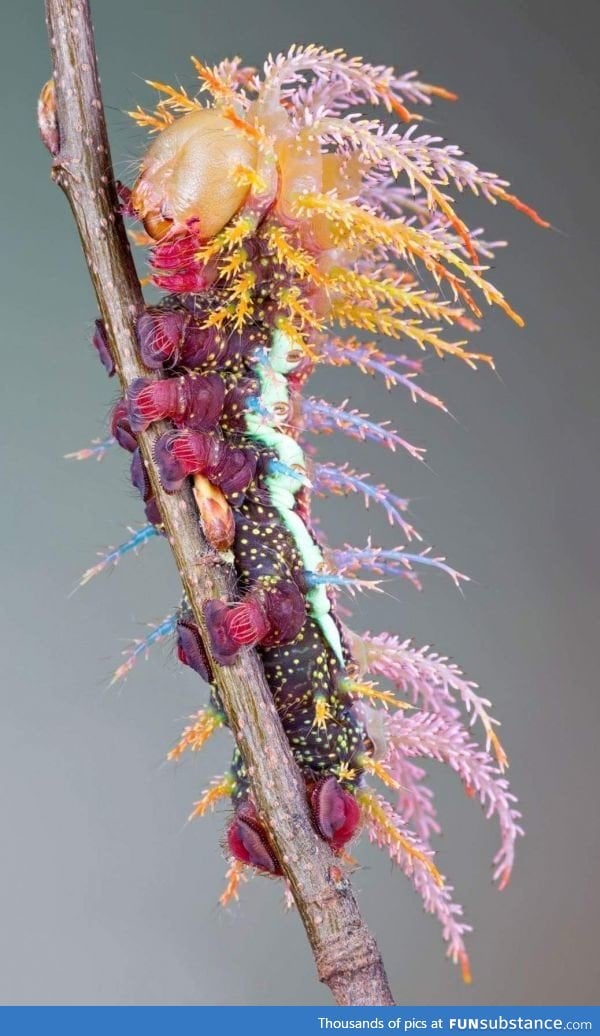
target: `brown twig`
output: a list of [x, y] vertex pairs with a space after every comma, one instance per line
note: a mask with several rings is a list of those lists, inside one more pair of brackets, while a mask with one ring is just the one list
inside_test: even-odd
[[[307, 808], [303, 782], [290, 751], [256, 653], [248, 651], [233, 667], [220, 668], [213, 662], [219, 693], [232, 731], [248, 767], [257, 807], [269, 830], [313, 949], [319, 978], [329, 986], [337, 1003], [351, 1005], [387, 1005], [393, 1002], [378, 948], [362, 919], [350, 887], [326, 844], [315, 834]], [[53, 178], [63, 190], [71, 206], [123, 389], [139, 376], [148, 376], [137, 355], [134, 321], [145, 306], [122, 220], [119, 215], [98, 76], [88, 0], [46, 0], [46, 12], [54, 72], [55, 98], [50, 85], [42, 92], [40, 129], [53, 158]], [[139, 436], [140, 448], [186, 593], [199, 627], [204, 630], [203, 605], [208, 599], [232, 597], [231, 569], [216, 561], [203, 538], [190, 489], [168, 495], [162, 488], [153, 458], [153, 443], [164, 428], [158, 425]]]

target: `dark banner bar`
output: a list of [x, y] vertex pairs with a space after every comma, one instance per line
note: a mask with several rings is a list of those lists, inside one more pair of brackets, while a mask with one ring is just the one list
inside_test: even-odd
[[457, 1036], [462, 1033], [565, 1032], [586, 1032], [600, 1036], [600, 1006], [586, 1007], [559, 1006], [553, 1007], [528, 1006], [434, 1007], [414, 1006], [391, 1008], [285, 1007], [216, 1007], [0, 1007], [0, 1033], [4, 1034], [57, 1031], [63, 1036], [78, 1036], [109, 1033], [113, 1036], [140, 1032], [148, 1036], [167, 1036], [171, 1033], [212, 1034], [230, 1033], [245, 1036], [256, 1033], [262, 1036], [317, 1036], [349, 1031], [388, 1031], [416, 1036], [429, 1033]]

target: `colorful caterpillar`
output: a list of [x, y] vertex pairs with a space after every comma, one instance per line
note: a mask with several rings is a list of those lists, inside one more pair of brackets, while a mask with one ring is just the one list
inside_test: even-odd
[[[145, 226], [137, 240], [150, 246], [151, 281], [168, 293], [138, 321], [140, 358], [155, 376], [138, 380], [113, 410], [112, 435], [132, 455], [131, 476], [145, 503], [148, 524], [86, 573], [83, 582], [161, 532], [161, 522], [135, 437], [158, 420], [169, 420], [173, 429], [156, 440], [155, 455], [164, 488], [172, 492], [191, 478], [203, 532], [210, 544], [236, 565], [237, 599], [208, 602], [204, 613], [213, 657], [225, 666], [250, 645], [257, 648], [289, 743], [303, 775], [316, 830], [344, 860], [344, 847], [361, 827], [397, 861], [441, 923], [449, 954], [469, 976], [462, 911], [433, 861], [432, 838], [439, 830], [431, 795], [415, 757], [443, 760], [460, 775], [466, 790], [499, 818], [502, 840], [494, 865], [501, 888], [510, 876], [520, 816], [503, 774], [507, 761], [484, 700], [451, 662], [386, 634], [358, 636], [342, 624], [335, 611], [338, 592], [376, 585], [369, 572], [402, 575], [417, 583], [420, 563], [465, 578], [427, 551], [346, 546], [332, 550], [310, 522], [311, 494], [358, 492], [380, 505], [408, 539], [421, 539], [405, 517], [408, 502], [345, 465], [319, 464], [306, 449], [306, 433], [334, 431], [423, 454], [396, 432], [351, 409], [304, 397], [303, 388], [317, 363], [356, 367], [441, 408], [443, 403], [419, 386], [420, 360], [383, 352], [377, 343], [335, 334], [340, 326], [405, 340], [476, 365], [492, 358], [468, 351], [464, 340], [447, 340], [444, 328], [475, 331], [481, 313], [474, 290], [522, 324], [499, 291], [483, 277], [491, 247], [456, 214], [447, 185], [512, 204], [545, 226], [539, 216], [507, 191], [507, 183], [466, 161], [458, 149], [415, 131], [419, 118], [407, 106], [453, 96], [441, 88], [317, 47], [293, 47], [288, 54], [266, 61], [262, 77], [237, 59], [209, 68], [193, 60], [208, 102], [154, 82], [162, 97], [153, 113], [132, 112], [137, 123], [158, 134], [144, 158], [133, 189], [120, 188], [124, 211]], [[246, 866], [273, 875], [281, 873], [267, 830], [258, 818], [243, 761], [236, 753], [230, 774], [210, 787], [193, 810], [199, 816], [226, 794], [235, 806], [226, 837], [231, 864], [224, 902], [233, 895]], [[124, 675], [148, 644], [174, 632], [180, 660], [213, 683], [202, 638], [185, 603], [130, 652], [116, 675]], [[169, 758], [199, 748], [226, 720], [213, 684], [210, 705], [195, 716]], [[379, 105], [410, 125], [404, 130], [355, 113], [360, 104]], [[477, 746], [462, 718], [461, 706], [484, 727], [485, 747]], [[114, 369], [100, 321], [93, 342], [109, 375]], [[367, 785], [371, 777], [396, 793], [395, 805]], [[371, 673], [393, 684], [389, 690], [364, 680]], [[78, 455], [102, 454], [107, 442]]]

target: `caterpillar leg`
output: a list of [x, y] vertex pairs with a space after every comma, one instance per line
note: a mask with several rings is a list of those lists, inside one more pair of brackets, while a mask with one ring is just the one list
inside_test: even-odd
[[315, 826], [322, 838], [329, 843], [334, 851], [340, 852], [356, 833], [360, 823], [360, 808], [353, 794], [341, 786], [334, 776], [329, 776], [318, 782], [309, 794], [309, 802]]
[[[332, 848], [338, 854], [357, 832], [361, 815], [357, 800], [351, 792], [343, 788], [334, 776], [329, 776], [311, 786], [309, 781], [307, 788], [307, 796], [315, 830]], [[255, 806], [249, 798], [237, 807], [236, 812], [227, 829], [227, 847], [233, 858], [240, 863], [273, 876], [280, 876], [282, 871], [272, 848], [267, 830], [258, 817]]]
[[127, 394], [127, 404], [130, 427], [134, 433], [143, 431], [156, 421], [169, 418], [179, 425], [201, 431], [208, 431], [215, 428], [222, 412], [225, 398], [225, 386], [223, 380], [217, 373], [209, 373], [205, 375], [186, 375], [158, 380], [139, 378], [132, 383]]
[[[246, 355], [258, 346], [266, 344], [267, 336], [261, 329], [253, 326], [229, 333], [216, 327], [205, 327], [210, 311], [192, 296], [182, 299], [175, 296], [167, 296], [159, 306], [148, 307], [138, 320], [137, 327], [138, 344], [141, 358], [148, 369], [169, 371], [175, 368], [228, 370], [238, 367]], [[165, 244], [157, 261], [165, 261], [167, 247], [174, 248]], [[95, 342], [96, 347], [102, 359], [100, 345]]]
[[231, 664], [242, 647], [292, 642], [304, 623], [306, 611], [305, 601], [296, 583], [292, 579], [278, 581], [271, 587], [259, 586], [239, 602], [210, 601], [205, 605], [204, 612], [213, 652], [217, 660], [223, 665]]
[[255, 476], [257, 461], [255, 452], [249, 448], [230, 446], [214, 434], [186, 429], [181, 431], [168, 432], [160, 436], [155, 443], [155, 456], [164, 489], [169, 493], [179, 490], [188, 476], [199, 474], [221, 489], [228, 500], [233, 503], [240, 500]]
[[227, 845], [233, 858], [243, 864], [251, 866], [262, 872], [275, 876], [281, 876], [282, 872], [280, 866], [272, 848], [267, 831], [257, 816], [256, 810], [252, 802], [248, 799], [237, 808], [236, 813], [227, 830]]

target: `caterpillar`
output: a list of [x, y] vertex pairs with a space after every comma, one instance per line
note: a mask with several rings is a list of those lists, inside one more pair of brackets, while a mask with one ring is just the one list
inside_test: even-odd
[[[425, 772], [415, 759], [440, 760], [457, 773], [466, 792], [499, 820], [501, 839], [493, 873], [502, 888], [510, 877], [521, 818], [504, 773], [508, 762], [486, 700], [451, 660], [391, 634], [356, 634], [340, 618], [338, 594], [375, 588], [384, 573], [420, 584], [419, 568], [426, 566], [448, 573], [457, 584], [465, 577], [428, 549], [406, 549], [421, 537], [406, 517], [408, 501], [347, 465], [318, 462], [307, 436], [337, 431], [421, 458], [423, 453], [392, 428], [346, 406], [305, 396], [305, 386], [319, 364], [353, 367], [444, 411], [444, 403], [419, 385], [420, 358], [382, 350], [380, 338], [390, 338], [477, 366], [494, 360], [470, 350], [463, 335], [479, 330], [482, 298], [522, 325], [522, 320], [484, 274], [493, 248], [457, 214], [449, 187], [510, 204], [544, 227], [548, 223], [508, 191], [507, 182], [466, 160], [459, 149], [416, 131], [421, 117], [411, 108], [455, 95], [405, 74], [316, 46], [297, 46], [265, 63], [262, 74], [234, 59], [209, 67], [192, 58], [200, 83], [199, 97], [153, 82], [161, 97], [153, 112], [137, 107], [132, 118], [155, 135], [131, 187], [120, 185], [122, 211], [144, 229], [132, 231], [136, 242], [147, 247], [151, 283], [165, 294], [137, 321], [139, 356], [152, 376], [138, 379], [112, 411], [110, 438], [73, 456], [101, 455], [113, 440], [131, 454], [131, 480], [143, 498], [147, 523], [85, 573], [82, 583], [163, 533], [161, 519], [137, 444], [137, 435], [161, 419], [172, 426], [155, 441], [155, 458], [166, 492], [191, 481], [202, 531], [212, 548], [236, 568], [236, 599], [208, 601], [204, 612], [212, 657], [224, 667], [250, 647], [256, 648], [289, 744], [303, 776], [315, 829], [345, 863], [346, 846], [361, 831], [388, 851], [441, 924], [448, 954], [471, 979], [465, 937], [470, 928], [434, 860], [433, 839], [440, 829]], [[244, 761], [236, 751], [229, 773], [212, 783], [193, 809], [197, 817], [229, 795], [233, 812], [227, 826], [228, 883], [222, 901], [235, 897], [246, 870], [276, 876], [282, 874], [265, 825], [257, 813]], [[148, 645], [173, 635], [179, 660], [211, 685], [209, 704], [193, 717], [168, 758], [199, 749], [226, 722], [202, 638], [185, 601], [131, 650], [115, 676], [124, 676]], [[382, 508], [407, 541], [389, 550], [376, 545], [331, 547], [310, 517], [314, 497], [352, 493]], [[109, 376], [115, 372], [101, 320], [96, 322], [93, 344]], [[363, 105], [384, 109], [382, 119], [363, 117]], [[478, 744], [470, 728], [478, 720], [484, 740]]]

